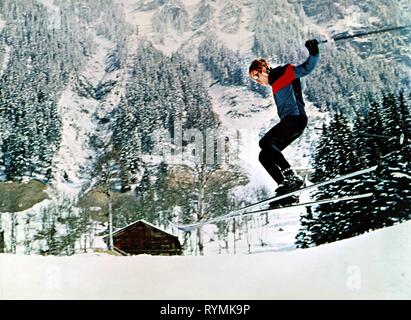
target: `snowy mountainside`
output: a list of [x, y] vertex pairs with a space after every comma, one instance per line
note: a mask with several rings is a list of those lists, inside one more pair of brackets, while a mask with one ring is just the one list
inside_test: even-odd
[[6, 21], [2, 19], [1, 20], [1, 15], [0, 17], [0, 31], [3, 29], [6, 23]]
[[[123, 88], [126, 70], [116, 70], [112, 72], [107, 72], [107, 57], [114, 46], [112, 42], [103, 37], [95, 35], [95, 31], [90, 30], [94, 40], [96, 52], [88, 60], [87, 67], [78, 75], [78, 79], [62, 93], [59, 103], [60, 112], [63, 119], [63, 136], [60, 149], [54, 158], [56, 187], [73, 187], [74, 195], [80, 191], [79, 187], [86, 183], [93, 178], [91, 172], [93, 165], [98, 158], [98, 150], [102, 151], [110, 145], [111, 130], [109, 125], [112, 111], [119, 102]], [[98, 98], [83, 91], [94, 87], [95, 95], [104, 84], [110, 84], [109, 88], [102, 98]], [[97, 150], [90, 147], [91, 138], [98, 143]]]
[[[406, 26], [410, 24], [409, 15], [409, 2], [401, 0], [394, 2], [386, 2], [382, 3], [369, 1], [362, 2], [348, 1], [325, 1], [319, 4], [311, 1], [303, 1], [303, 6], [308, 17], [317, 23], [322, 28], [328, 30], [329, 34], [350, 34], [367, 32], [371, 28], [378, 29], [384, 26]], [[368, 60], [372, 57], [386, 61], [398, 60], [410, 67], [409, 33], [407, 30], [403, 32], [391, 34], [382, 34], [378, 36], [363, 37], [355, 39], [351, 42], [353, 47], [363, 58]], [[394, 46], [396, 48], [395, 53], [391, 52]], [[402, 33], [405, 37], [397, 37]], [[382, 42], [376, 40], [382, 37]]]
[[248, 28], [248, 22], [251, 17], [251, 10], [247, 0], [242, 6], [238, 1], [206, 1], [202, 0], [152, 1], [114, 0], [124, 9], [127, 21], [135, 27], [141, 36], [154, 42], [158, 48], [169, 54], [179, 49], [186, 47], [190, 47], [191, 43], [197, 43], [207, 32], [216, 32], [224, 44], [230, 48], [235, 50], [239, 49], [244, 53], [250, 52], [252, 33]]
[[[207, 33], [213, 32], [225, 46], [244, 55], [248, 61], [253, 58], [252, 49], [253, 32], [251, 24], [255, 4], [251, 1], [222, 1], [186, 0], [158, 1], [114, 0], [126, 21], [136, 33], [126, 35], [126, 57], [120, 70], [111, 75], [114, 79], [117, 74], [123, 78], [123, 82], [118, 81], [115, 86], [119, 96], [123, 93], [127, 74], [128, 64], [140, 39], [149, 39], [159, 49], [169, 54], [181, 49], [196, 59], [195, 49]], [[238, 117], [234, 128], [268, 128], [277, 121], [274, 104], [269, 99], [263, 99], [251, 94], [244, 87], [236, 88], [215, 85], [210, 90], [213, 100], [214, 109], [229, 129], [234, 118]], [[98, 125], [91, 129], [89, 123], [76, 123], [79, 116], [70, 116], [70, 112], [78, 112], [76, 107], [71, 107], [70, 103], [77, 104], [66, 90], [61, 98], [60, 103], [66, 105], [63, 115], [64, 123], [63, 143], [56, 158], [56, 170], [57, 180], [62, 181], [63, 166], [67, 166], [67, 173], [70, 180], [80, 179], [80, 168], [87, 168], [87, 158], [93, 157], [93, 151], [87, 151], [87, 133], [96, 132]], [[313, 24], [309, 26], [322, 32], [331, 27], [340, 32], [371, 22], [381, 12], [375, 9], [378, 5], [373, 6], [372, 10], [366, 15], [362, 6], [338, 4], [324, 5], [328, 10], [320, 10], [322, 4], [318, 6], [304, 2], [303, 7], [309, 17], [321, 23], [323, 30]], [[114, 45], [101, 37], [93, 46], [98, 52], [95, 57], [90, 57], [89, 62], [97, 64], [94, 68], [89, 64], [85, 79], [89, 78], [93, 86], [97, 85], [99, 80], [104, 80], [104, 56]], [[90, 103], [94, 105], [93, 109], [108, 114], [120, 100], [114, 97], [112, 102], [102, 103], [90, 98], [90, 102], [83, 99], [80, 105]], [[224, 108], [225, 101], [232, 90], [244, 92], [231, 109]], [[290, 155], [303, 154], [304, 144], [295, 144], [287, 151]], [[72, 137], [76, 130], [82, 133], [76, 134], [84, 141], [76, 143], [80, 147], [75, 147], [68, 135], [70, 126]], [[51, 15], [57, 12], [51, 1], [43, 1]], [[308, 159], [300, 161], [297, 156], [295, 166], [308, 166]], [[316, 140], [315, 131], [311, 129], [305, 137], [313, 136], [308, 143]], [[82, 160], [71, 161], [68, 154], [81, 155]], [[311, 123], [310, 128], [319, 127], [323, 118]], [[402, 23], [404, 19], [402, 14], [398, 14], [398, 21], [391, 21]], [[296, 50], [304, 52], [303, 43]], [[313, 108], [308, 112], [311, 119], [311, 112], [318, 112]], [[266, 107], [271, 104], [270, 112], [266, 112]], [[7, 48], [3, 64], [7, 61]], [[282, 7], [286, 8], [285, 1], [281, 1]], [[250, 117], [242, 122], [240, 117]], [[57, 160], [65, 156], [67, 160]], [[249, 109], [246, 115], [243, 109]], [[299, 147], [298, 152], [292, 149]], [[261, 122], [265, 117], [266, 123]], [[384, 14], [384, 19], [389, 17]], [[327, 31], [333, 32], [332, 28]]]
[[[206, 1], [202, 0], [160, 1], [146, 1], [118, 0], [126, 12], [127, 21], [136, 27], [140, 36], [153, 42], [157, 48], [168, 54], [181, 50], [191, 58], [197, 59], [196, 54], [197, 46], [207, 34], [213, 33], [223, 45], [232, 50], [240, 52], [244, 58], [244, 71], [250, 61], [255, 57], [252, 51], [254, 32], [252, 23], [255, 18], [256, 4], [251, 1]], [[406, 15], [398, 9], [404, 6], [404, 0], [397, 5], [381, 3], [367, 4], [356, 4], [355, 2], [333, 3], [323, 2], [319, 4], [307, 1], [302, 3], [302, 8], [295, 6], [294, 2], [281, 1], [276, 5], [284, 11], [287, 7], [300, 15], [303, 8], [307, 17], [305, 22], [316, 36], [328, 37], [337, 33], [348, 32], [361, 32], [365, 28], [375, 25], [377, 27], [381, 24], [407, 24]], [[268, 128], [277, 121], [274, 104], [270, 112], [266, 112], [267, 106], [273, 103], [270, 99], [262, 99], [251, 93], [243, 87], [239, 88], [215, 85], [210, 88], [214, 109], [227, 128], [260, 128], [264, 133], [264, 128]], [[312, 147], [312, 142], [317, 140], [318, 136], [314, 128], [321, 127], [326, 115], [320, 115], [316, 107], [309, 108], [308, 112], [311, 122], [306, 133], [302, 139], [306, 139], [308, 144]], [[302, 39], [298, 46], [294, 49], [297, 53], [290, 51], [288, 62], [300, 63], [306, 54]], [[286, 152], [293, 158], [297, 155], [310, 153], [302, 142], [289, 147]], [[155, 20], [161, 10], [167, 10], [167, 17], [174, 12], [178, 18], [174, 20], [166, 19]], [[286, 22], [287, 12], [273, 12], [273, 19], [279, 19]], [[295, 167], [308, 166], [308, 159], [302, 161], [297, 157]], [[231, 91], [242, 92], [233, 102]], [[407, 46], [400, 43], [398, 47], [405, 49], [403, 56], [407, 56]], [[363, 43], [369, 39], [360, 38], [353, 43]], [[232, 108], [225, 107], [228, 98]], [[189, 29], [186, 19], [191, 21], [192, 25]], [[387, 49], [385, 53], [390, 59], [391, 55]], [[365, 53], [369, 53], [370, 49], [365, 48]], [[249, 118], [242, 121], [243, 116]], [[263, 123], [262, 119], [268, 120]]]
[[[188, 19], [200, 14], [202, 1], [161, 1], [139, 2], [127, 0], [115, 1], [123, 11], [127, 22], [132, 25], [135, 33], [127, 35], [127, 55], [121, 69], [114, 73], [123, 78], [123, 83], [117, 82], [113, 91], [119, 91], [118, 96], [111, 98], [115, 101], [102, 103], [90, 97], [83, 97], [77, 98], [71, 95], [71, 90], [64, 92], [59, 103], [65, 106], [62, 113], [64, 122], [63, 127], [63, 140], [59, 151], [55, 159], [56, 171], [56, 180], [65, 184], [63, 177], [64, 172], [68, 175], [68, 188], [81, 186], [90, 178], [89, 171], [97, 154], [88, 147], [90, 134], [99, 132], [101, 127], [95, 117], [95, 112], [108, 114], [118, 102], [128, 77], [128, 65], [138, 44], [141, 39], [149, 39], [154, 42], [155, 46], [167, 54], [177, 51], [181, 47], [193, 50], [200, 41], [197, 37], [203, 38], [201, 28], [206, 32], [215, 31], [222, 42], [229, 48], [242, 51], [250, 56], [252, 34], [247, 27], [247, 22], [251, 14], [249, 4], [238, 10], [238, 4], [235, 4], [236, 10], [232, 12], [227, 9], [235, 3], [229, 2], [214, 2], [208, 3], [213, 9], [211, 19], [208, 24], [196, 29], [188, 27]], [[261, 128], [268, 129], [278, 118], [271, 98], [262, 99], [255, 95], [251, 95], [245, 88], [234, 88], [215, 85], [210, 90], [214, 103], [214, 110], [220, 117], [227, 129], [252, 129], [246, 135], [252, 135], [252, 130], [258, 130], [257, 134], [261, 136]], [[91, 86], [96, 86], [100, 80], [107, 81], [107, 75], [104, 71], [104, 58], [114, 44], [101, 37], [97, 37], [90, 32], [95, 42], [94, 47], [97, 52], [88, 59], [87, 67], [78, 77]], [[252, 170], [263, 174], [265, 182], [272, 187], [271, 179], [260, 166], [256, 155], [248, 165]], [[235, 91], [239, 93], [235, 106], [230, 109], [224, 108], [225, 102], [231, 91]], [[303, 160], [297, 157], [295, 167], [308, 166], [308, 156]], [[234, 20], [238, 28], [227, 30], [226, 25], [228, 20]], [[106, 132], [101, 138], [108, 141], [110, 133]], [[170, 17], [158, 22], [155, 17]], [[290, 149], [289, 154], [304, 154]], [[271, 105], [269, 112], [263, 112], [267, 105]], [[248, 141], [258, 143], [258, 136]], [[242, 109], [248, 110], [246, 115], [242, 115]], [[90, 104], [89, 111], [83, 109]], [[72, 139], [79, 140], [73, 144]], [[115, 79], [115, 74], [109, 76]], [[87, 116], [82, 113], [89, 112]], [[249, 147], [255, 149], [258, 155], [256, 147]], [[231, 118], [237, 123], [232, 123]], [[60, 184], [55, 184], [58, 189]], [[233, 18], [227, 19], [227, 15]], [[242, 120], [243, 116], [248, 118]], [[299, 149], [305, 147], [300, 145]]]
[[0, 254], [0, 299], [204, 299], [384, 299], [410, 299], [411, 287], [410, 261], [411, 237], [411, 221], [399, 225], [371, 232], [358, 237], [314, 248], [289, 252], [270, 252], [248, 255], [163, 257], [144, 255], [128, 257], [118, 257], [99, 253], [75, 255], [71, 257], [61, 257], [23, 256]]
[[[56, 180], [60, 182], [69, 181], [75, 185], [91, 178], [88, 166], [89, 160], [96, 156], [89, 146], [89, 141], [90, 135], [95, 133], [98, 127], [95, 117], [96, 112], [102, 113], [101, 109], [104, 105], [93, 99], [79, 96], [72, 88], [67, 88], [62, 94], [59, 102], [60, 112], [62, 116], [63, 126], [62, 140], [59, 152], [56, 155], [54, 162], [56, 169]], [[93, 86], [97, 85], [99, 81], [103, 79], [105, 63], [104, 59], [105, 55], [111, 47], [109, 42], [104, 40], [97, 44], [99, 51], [90, 58], [90, 63], [81, 75], [82, 80]], [[67, 174], [67, 178], [63, 178], [63, 174]]]
[[[250, 29], [249, 23], [253, 16], [251, 1], [243, 1], [243, 3], [236, 1], [173, 1], [165, 5], [163, 1], [130, 1], [120, 0], [116, 2], [121, 4], [126, 12], [127, 21], [137, 27], [140, 36], [153, 42], [157, 48], [168, 54], [180, 50], [197, 59], [195, 53], [196, 47], [206, 35], [211, 32], [215, 34], [224, 46], [235, 51], [239, 51], [248, 58], [247, 63], [253, 59], [251, 51], [253, 33]], [[278, 121], [274, 103], [271, 97], [264, 99], [242, 87], [231, 87], [217, 85], [212, 85], [209, 91], [213, 99], [213, 107], [228, 130], [243, 130], [244, 136], [250, 136], [254, 138], [246, 140], [244, 150], [256, 150], [253, 158], [253, 153], [247, 152], [250, 157], [244, 164], [252, 167], [252, 171], [260, 173], [263, 177], [260, 181], [266, 181], [266, 185], [273, 187], [271, 179], [258, 163], [258, 137]], [[300, 143], [289, 147], [286, 152], [295, 160], [294, 167], [307, 167], [309, 161], [308, 152], [302, 151], [307, 148], [304, 143]], [[308, 133], [300, 140], [304, 140], [312, 146], [311, 142], [316, 140], [317, 134], [313, 128], [320, 126], [326, 116], [317, 111], [315, 107], [308, 107], [309, 114], [313, 113], [311, 128]], [[171, 19], [157, 20], [153, 17], [165, 15], [158, 14], [162, 10], [169, 10], [166, 16], [172, 12], [171, 7], [185, 21], [187, 16], [193, 21], [198, 23], [195, 28], [183, 28], [184, 23], [177, 19], [177, 25], [170, 26]], [[257, 136], [252, 133], [257, 130]], [[155, 31], [161, 28], [161, 32]], [[214, 82], [210, 78], [210, 83]], [[207, 73], [203, 76], [208, 77]]]
[[[406, 7], [406, 2], [390, 3], [378, 1], [359, 4], [353, 1], [321, 2], [282, 0], [269, 1], [153, 0], [85, 0], [78, 3], [69, 3], [59, 0], [31, 0], [26, 8], [21, 3], [17, 13], [36, 9], [46, 16], [49, 24], [41, 33], [70, 39], [73, 64], [65, 69], [58, 62], [54, 67], [65, 80], [55, 84], [59, 88], [49, 94], [56, 96], [58, 113], [61, 119], [59, 148], [52, 158], [52, 177], [49, 181], [49, 192], [57, 202], [59, 196], [81, 197], [101, 180], [101, 172], [96, 173], [96, 164], [105, 153], [128, 159], [133, 158], [138, 147], [131, 140], [132, 153], [129, 149], [121, 150], [113, 141], [116, 113], [131, 95], [130, 86], [138, 92], [139, 84], [131, 82], [144, 67], [144, 61], [136, 62], [137, 51], [148, 42], [160, 51], [151, 55], [161, 56], [158, 61], [179, 61], [182, 65], [189, 60], [195, 67], [196, 76], [203, 80], [215, 114], [227, 135], [235, 136], [238, 131], [240, 139], [239, 163], [251, 182], [235, 190], [245, 199], [254, 199], [256, 189], [265, 188], [271, 196], [276, 185], [258, 162], [259, 138], [279, 120], [271, 94], [264, 96], [251, 89], [247, 77], [247, 66], [258, 55], [265, 55], [274, 65], [286, 63], [302, 63], [307, 56], [304, 41], [312, 37], [328, 37], [340, 33], [360, 32], [390, 24], [397, 25], [406, 24], [405, 13], [399, 9]], [[358, 84], [353, 79], [350, 68], [337, 69], [336, 78], [324, 82], [318, 69], [302, 83], [306, 85], [306, 107], [309, 118], [309, 125], [304, 135], [285, 150], [285, 155], [296, 169], [311, 167], [313, 151], [320, 135], [318, 128], [329, 121], [328, 103], [355, 105], [347, 99], [341, 99], [341, 94], [356, 98], [358, 91], [368, 86], [380, 89], [383, 85], [371, 66], [374, 60], [395, 60], [397, 64], [386, 64], [389, 68], [401, 70], [408, 62], [407, 34], [385, 35], [381, 43], [371, 38], [358, 39], [341, 47], [346, 59], [341, 61], [351, 66], [365, 68], [366, 82]], [[217, 52], [211, 51], [205, 54], [217, 55], [221, 52], [235, 53], [236, 57], [223, 60], [227, 65], [223, 72], [236, 64], [240, 65], [244, 78], [241, 84], [229, 85], [216, 81], [215, 76], [199, 59], [199, 47], [210, 37], [223, 49]], [[266, 232], [285, 222], [284, 231], [274, 232], [275, 237], [268, 236], [272, 250], [290, 250], [295, 248], [293, 242], [298, 229], [300, 212], [295, 211], [270, 218]], [[9, 60], [19, 61], [18, 50], [8, 38], [15, 28], [7, 28], [7, 22], [0, 9], [0, 33], [5, 30], [0, 47], [0, 76], [15, 71], [9, 69]], [[158, 65], [149, 69], [143, 77], [152, 94], [183, 87], [185, 79], [174, 88], [160, 88], [153, 82], [156, 72], [174, 76], [173, 71]], [[149, 170], [140, 169], [145, 164], [149, 167], [156, 167], [159, 163], [143, 156], [138, 162], [136, 173], [130, 179], [129, 190], [135, 191]], [[341, 53], [331, 45], [321, 48], [325, 65]], [[154, 121], [164, 117], [164, 101], [154, 101], [155, 108]], [[129, 110], [136, 106], [131, 103], [125, 109], [124, 118], [149, 117], [141, 111], [134, 113]], [[8, 213], [3, 226], [7, 238], [12, 236], [11, 219]], [[20, 237], [24, 232], [24, 222], [29, 210], [16, 219], [22, 222], [17, 228]], [[387, 79], [394, 77], [390, 87], [396, 87], [397, 72], [387, 72]], [[31, 33], [21, 28], [23, 42], [31, 37]], [[116, 223], [123, 226], [131, 217], [123, 216]], [[209, 253], [219, 250], [211, 240]], [[28, 13], [26, 23], [37, 27]], [[132, 206], [126, 210], [137, 212], [143, 209]], [[68, 27], [76, 21], [80, 22], [78, 29]], [[20, 71], [29, 65], [24, 57]], [[0, 145], [7, 134], [0, 132]], [[179, 60], [169, 60], [180, 54], [184, 57]], [[335, 91], [335, 87], [339, 88], [339, 95], [325, 90]], [[0, 162], [0, 177], [5, 176]], [[12, 0], [4, 0], [13, 9]], [[156, 183], [159, 179], [151, 177], [150, 182]], [[101, 210], [100, 205], [95, 205], [93, 210]], [[214, 238], [214, 230], [210, 230], [210, 238]], [[179, 112], [180, 106], [175, 105], [175, 113]], [[365, 90], [357, 96], [370, 94]], [[397, 50], [390, 50], [395, 42]], [[122, 170], [122, 177], [130, 174]], [[35, 57], [28, 49], [26, 54]], [[149, 96], [140, 100], [151, 100]], [[25, 239], [19, 237], [21, 245]]]

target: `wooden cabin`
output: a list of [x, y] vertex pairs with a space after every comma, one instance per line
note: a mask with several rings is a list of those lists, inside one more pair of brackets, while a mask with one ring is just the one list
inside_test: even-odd
[[5, 251], [4, 233], [4, 231], [0, 230], [0, 253], [4, 253]]
[[[182, 248], [177, 236], [176, 236], [161, 229], [144, 220], [139, 220], [113, 232], [113, 243], [116, 251], [125, 253], [131, 255], [145, 254], [158, 255], [178, 255], [182, 253]], [[108, 234], [103, 238], [108, 243]]]

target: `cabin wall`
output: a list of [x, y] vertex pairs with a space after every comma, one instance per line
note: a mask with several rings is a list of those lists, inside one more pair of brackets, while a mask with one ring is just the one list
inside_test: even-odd
[[141, 222], [122, 231], [117, 235], [114, 236], [114, 246], [127, 253], [132, 254], [140, 254], [144, 253], [149, 254], [181, 254], [181, 246], [177, 238], [169, 235], [159, 230], [143, 224]]

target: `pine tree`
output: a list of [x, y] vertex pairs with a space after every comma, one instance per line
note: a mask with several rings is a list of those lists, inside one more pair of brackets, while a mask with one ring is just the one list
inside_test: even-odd
[[378, 137], [386, 134], [383, 126], [382, 113], [381, 106], [375, 101], [371, 102], [369, 110], [365, 118], [365, 125], [362, 131], [363, 137], [365, 140], [365, 149], [364, 147], [365, 157], [367, 162], [370, 166], [378, 164], [380, 159], [383, 154], [385, 140], [380, 140], [382, 139]]
[[152, 174], [146, 166], [143, 176], [138, 185], [135, 189], [135, 194], [137, 199], [138, 205], [137, 211], [148, 221], [152, 223], [155, 223], [157, 215], [156, 204], [156, 197], [154, 184], [151, 178]]
[[[328, 149], [322, 144], [316, 154], [317, 158], [326, 156], [326, 160], [322, 158], [318, 161], [320, 165], [316, 164], [315, 167], [314, 177], [322, 178], [326, 176], [330, 178], [339, 175], [341, 175], [358, 170], [356, 163], [352, 132], [347, 119], [342, 114], [336, 113], [328, 128], [323, 130], [328, 136]], [[310, 241], [306, 240], [311, 237], [316, 245], [345, 238], [350, 232], [349, 214], [348, 211], [353, 204], [352, 200], [350, 202], [342, 202], [320, 205], [315, 209], [314, 213], [309, 212], [302, 218], [303, 232], [298, 235], [299, 245], [304, 247], [310, 245]], [[352, 194], [352, 188], [359, 180], [354, 178], [320, 188], [315, 195], [317, 199], [321, 199], [330, 198], [336, 195], [340, 197]], [[321, 138], [323, 143], [327, 138]], [[327, 155], [323, 152], [328, 150]], [[326, 171], [322, 168], [327, 168]], [[314, 221], [310, 222], [312, 218]]]
[[169, 170], [169, 166], [163, 161], [158, 168], [156, 175], [156, 181], [154, 182], [155, 198], [156, 198], [155, 205], [155, 209], [157, 214], [156, 221], [157, 224], [167, 226], [169, 221], [173, 221], [173, 211], [178, 202], [178, 193], [169, 185], [172, 183], [169, 179], [170, 175]]
[[58, 213], [55, 212], [52, 207], [47, 207], [42, 210], [42, 215], [41, 220], [42, 224], [41, 228], [34, 237], [34, 240], [40, 240], [45, 243], [40, 251], [41, 254], [48, 255], [59, 255], [61, 251], [61, 245], [59, 239], [57, 228], [57, 223]]
[[311, 246], [313, 242], [312, 238], [315, 238], [315, 235], [313, 234], [314, 224], [314, 217], [310, 208], [309, 209], [308, 207], [306, 212], [301, 214], [300, 223], [300, 228], [296, 236], [295, 240], [295, 244], [297, 248], [307, 248]]
[[[339, 171], [342, 165], [353, 164], [352, 171], [378, 164], [379, 166], [376, 172], [342, 182], [336, 191], [336, 195], [353, 194], [375, 193], [373, 197], [347, 202], [318, 206], [313, 214], [309, 210], [301, 219], [302, 228], [297, 236], [297, 246], [306, 247], [358, 235], [368, 231], [387, 226], [409, 219], [411, 219], [407, 209], [410, 205], [410, 177], [408, 173], [411, 169], [409, 164], [410, 148], [407, 142], [411, 126], [410, 113], [403, 94], [399, 94], [398, 98], [391, 94], [386, 94], [382, 100], [382, 104], [373, 101], [365, 118], [358, 114], [353, 130], [352, 138], [354, 142], [352, 149], [354, 152], [355, 158], [349, 156], [344, 160], [337, 148], [342, 142], [344, 146], [348, 140], [339, 138], [337, 133], [341, 131], [341, 125], [337, 126], [340, 121], [336, 118], [330, 123], [329, 131], [334, 140], [329, 143], [333, 146], [333, 153], [328, 155], [341, 175], [345, 172]], [[317, 193], [317, 197], [325, 197], [324, 192], [331, 196], [337, 185], [331, 187], [323, 188], [321, 193]], [[324, 165], [321, 159], [316, 158], [315, 167]], [[318, 168], [315, 173], [321, 177], [322, 171]], [[317, 152], [317, 157], [320, 155], [321, 147]], [[324, 142], [324, 136], [320, 141]], [[334, 129], [340, 127], [339, 131]]]
[[20, 181], [25, 175], [28, 170], [28, 165], [26, 159], [27, 151], [29, 148], [28, 138], [24, 136], [13, 133], [3, 142], [2, 150], [3, 162], [5, 166], [5, 172], [7, 180], [13, 180]]
[[[409, 160], [411, 155], [410, 150], [409, 139], [411, 128], [411, 119], [410, 112], [404, 97], [403, 93], [400, 93], [397, 100], [393, 94], [386, 94], [383, 99], [384, 117], [384, 122], [385, 131], [388, 136], [384, 147], [387, 153], [382, 156], [380, 167], [378, 171], [375, 201], [373, 203], [374, 208], [373, 213], [375, 217], [374, 222], [374, 228], [381, 228], [410, 218], [408, 211], [410, 204], [410, 178], [409, 174], [411, 167]], [[399, 138], [403, 135], [403, 139]]]
[[322, 131], [319, 142], [318, 142], [313, 161], [313, 165], [314, 171], [312, 177], [313, 182], [318, 182], [324, 180], [328, 176], [331, 171], [333, 164], [329, 159], [328, 155], [330, 155], [332, 151], [331, 144], [332, 135], [328, 131], [326, 124], [323, 124]]
[[246, 84], [245, 73], [243, 69], [244, 63], [241, 58], [239, 52], [235, 52], [227, 48], [216, 40], [215, 35], [211, 34], [199, 45], [198, 56], [199, 60], [218, 82], [222, 85], [242, 85]]

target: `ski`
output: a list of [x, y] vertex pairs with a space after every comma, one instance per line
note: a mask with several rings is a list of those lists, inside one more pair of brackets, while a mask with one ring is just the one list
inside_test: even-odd
[[[360, 170], [333, 178], [310, 185], [280, 196], [275, 196], [243, 207], [230, 212], [224, 215], [219, 217], [219, 219], [228, 219], [233, 216], [237, 216], [241, 213], [254, 207], [259, 206], [265, 205], [271, 202], [277, 201], [291, 196], [301, 194], [299, 193], [305, 192], [340, 181], [353, 177], [365, 174], [371, 172], [375, 171], [378, 166], [375, 166]], [[178, 226], [170, 221], [170, 223], [178, 228]], [[266, 209], [262, 211], [268, 211]]]
[[278, 201], [279, 200], [308, 191], [324, 186], [347, 179], [353, 177], [361, 175], [375, 171], [378, 166], [374, 166], [368, 168], [357, 171], [347, 174], [343, 175], [313, 184], [285, 194], [283, 195], [271, 197], [267, 199], [251, 204], [235, 210], [231, 212], [226, 215], [227, 217], [233, 214], [237, 214], [239, 211], [243, 211], [249, 209], [253, 207], [267, 204], [270, 202]]
[[330, 203], [334, 203], [344, 201], [356, 200], [365, 198], [373, 196], [373, 193], [367, 193], [358, 195], [342, 197], [338, 198], [332, 198], [301, 203], [297, 203], [292, 205], [276, 208], [270, 209], [264, 209], [246, 212], [242, 212], [235, 215], [231, 215], [229, 216], [225, 215], [218, 217], [205, 221], [191, 224], [181, 225], [175, 224], [170, 222], [171, 225], [182, 231], [186, 232], [190, 232], [193, 230], [208, 224], [214, 223], [235, 218], [240, 217], [261, 213], [270, 212], [274, 212], [291, 208], [306, 207]]

